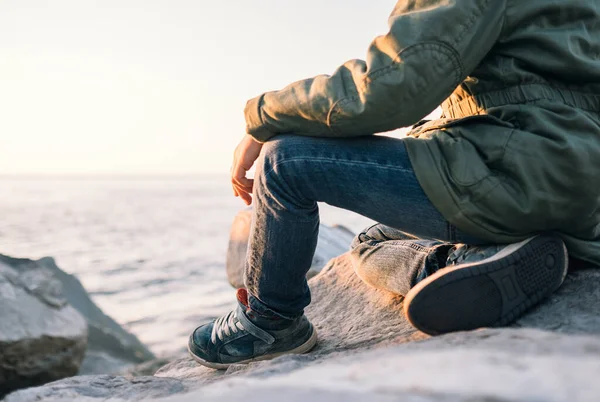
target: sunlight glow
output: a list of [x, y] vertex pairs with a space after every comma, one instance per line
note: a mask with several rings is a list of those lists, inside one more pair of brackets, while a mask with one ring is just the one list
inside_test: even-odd
[[243, 108], [247, 100], [265, 91], [280, 88], [292, 81], [331, 71], [350, 58], [364, 58], [370, 41], [387, 30], [387, 17], [395, 4], [393, 0], [368, 3], [356, 0], [294, 0], [283, 2], [274, 0], [213, 2], [189, 0], [106, 0], [99, 2], [84, 0], [29, 1], [5, 0], [0, 5], [0, 174], [181, 174], [228, 171], [233, 148], [244, 133]]

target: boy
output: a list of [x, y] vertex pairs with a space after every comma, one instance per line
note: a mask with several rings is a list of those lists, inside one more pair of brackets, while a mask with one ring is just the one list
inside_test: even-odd
[[[247, 135], [236, 149], [232, 173], [233, 192], [250, 205], [254, 193], [254, 211], [246, 270], [246, 289], [238, 290], [238, 309], [193, 331], [188, 348], [198, 363], [216, 368], [310, 350], [316, 343], [316, 331], [302, 312], [311, 300], [305, 276], [315, 249], [319, 219], [317, 201], [351, 210], [383, 223], [360, 234], [353, 245], [357, 272], [368, 282], [404, 294], [407, 317], [418, 329], [434, 334], [509, 323], [560, 286], [567, 270], [567, 248], [571, 256], [592, 263], [600, 263], [600, 201], [597, 190], [600, 171], [600, 10], [597, 0], [399, 0], [391, 16], [389, 33], [374, 40], [365, 61], [350, 60], [331, 75], [300, 81], [280, 91], [266, 93], [248, 102], [246, 109]], [[415, 124], [442, 103], [443, 119], [417, 124], [405, 140], [371, 135]], [[254, 181], [245, 175], [261, 154]]]

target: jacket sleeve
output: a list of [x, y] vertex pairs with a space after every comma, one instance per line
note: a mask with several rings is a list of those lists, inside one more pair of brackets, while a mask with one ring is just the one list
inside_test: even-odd
[[269, 92], [249, 101], [245, 110], [247, 132], [262, 142], [279, 133], [290, 133], [311, 136], [348, 137], [372, 134], [412, 125], [439, 106], [478, 65], [498, 39], [503, 25], [506, 0], [399, 0], [390, 18], [390, 29], [387, 34], [376, 38], [369, 47], [366, 60], [350, 60], [330, 75], [324, 75], [296, 82], [279, 91]]

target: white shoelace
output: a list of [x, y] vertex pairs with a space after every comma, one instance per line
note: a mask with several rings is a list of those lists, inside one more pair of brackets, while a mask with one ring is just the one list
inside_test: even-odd
[[244, 327], [237, 317], [236, 310], [235, 310], [222, 317], [216, 320], [213, 327], [211, 335], [211, 342], [216, 345], [217, 339], [223, 341], [224, 336], [229, 336], [245, 329]]

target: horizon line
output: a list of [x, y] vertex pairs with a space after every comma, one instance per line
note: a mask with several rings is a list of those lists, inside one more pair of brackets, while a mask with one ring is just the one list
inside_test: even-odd
[[228, 176], [228, 172], [197, 172], [193, 173], [0, 173], [0, 179], [171, 179], [194, 178], [212, 176]]

